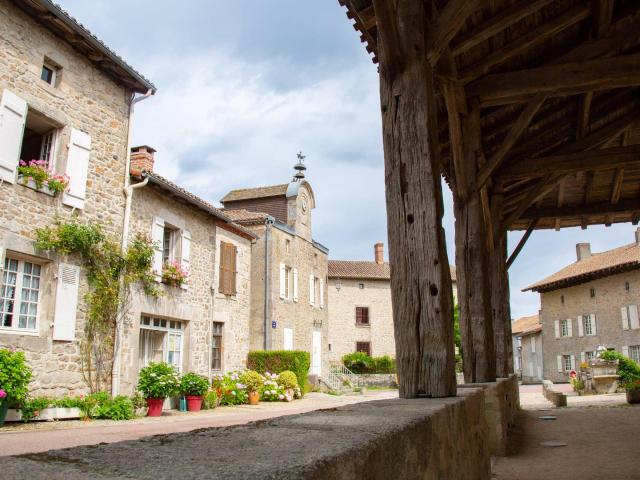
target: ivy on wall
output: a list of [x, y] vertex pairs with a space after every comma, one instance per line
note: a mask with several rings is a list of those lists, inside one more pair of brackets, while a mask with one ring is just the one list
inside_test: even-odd
[[137, 284], [142, 287], [145, 293], [154, 297], [160, 296], [151, 270], [154, 250], [153, 245], [149, 239], [141, 235], [136, 236], [125, 251], [121, 251], [119, 244], [107, 235], [98, 224], [82, 224], [73, 220], [65, 223], [57, 222], [52, 226], [36, 230], [36, 245], [39, 249], [79, 257], [86, 272], [89, 290], [85, 296], [87, 310], [83, 336], [81, 342], [81, 357], [83, 377], [92, 393], [104, 390], [108, 387], [112, 368], [116, 327], [124, 324], [131, 305], [132, 287]]

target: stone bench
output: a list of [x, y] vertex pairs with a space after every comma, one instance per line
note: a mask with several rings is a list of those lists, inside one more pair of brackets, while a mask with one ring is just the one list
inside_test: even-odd
[[555, 390], [553, 382], [547, 380], [543, 380], [543, 386], [542, 384], [543, 392], [543, 396], [557, 407], [567, 407], [567, 396], [562, 392]]

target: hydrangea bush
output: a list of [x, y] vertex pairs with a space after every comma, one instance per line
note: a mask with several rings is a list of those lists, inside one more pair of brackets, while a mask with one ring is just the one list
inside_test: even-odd
[[207, 378], [197, 374], [189, 372], [182, 376], [180, 383], [180, 391], [183, 395], [194, 396], [204, 396], [209, 389], [209, 382]]
[[240, 376], [240, 372], [232, 372], [225, 374], [218, 374], [213, 376], [212, 385], [215, 390], [219, 400], [220, 405], [238, 405], [248, 403], [248, 395], [247, 386], [241, 382]]
[[180, 385], [177, 373], [174, 367], [164, 362], [156, 363], [152, 362], [148, 366], [141, 369], [139, 376], [138, 389], [146, 398], [166, 398], [177, 393]]

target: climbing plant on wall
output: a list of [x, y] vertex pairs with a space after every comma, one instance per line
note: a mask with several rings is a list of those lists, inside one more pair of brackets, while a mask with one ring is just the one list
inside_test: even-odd
[[73, 221], [63, 222], [57, 221], [55, 225], [36, 230], [37, 239], [36, 246], [40, 249], [79, 257], [85, 270], [89, 288], [85, 296], [87, 308], [84, 332], [81, 342], [82, 371], [85, 381], [93, 393], [106, 389], [109, 383], [113, 358], [114, 337], [117, 326], [125, 323], [131, 304], [132, 287], [137, 284], [149, 295], [156, 297], [159, 293], [151, 271], [153, 255], [153, 245], [148, 238], [140, 235], [136, 236], [125, 251], [96, 224], [83, 224]]

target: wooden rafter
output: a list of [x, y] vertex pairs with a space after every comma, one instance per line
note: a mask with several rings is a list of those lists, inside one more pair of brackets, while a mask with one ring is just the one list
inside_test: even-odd
[[593, 99], [593, 92], [588, 92], [580, 97], [579, 101], [578, 122], [577, 120], [576, 139], [582, 138], [588, 133], [589, 127], [589, 122], [592, 99]]
[[526, 197], [519, 202], [516, 207], [506, 218], [504, 222], [504, 229], [508, 230], [515, 221], [518, 220], [523, 213], [528, 208], [555, 186], [562, 176], [555, 173], [549, 173], [542, 179], [527, 193]]
[[584, 193], [584, 200], [583, 202], [585, 206], [587, 206], [592, 203], [593, 189], [595, 178], [595, 173], [592, 169], [586, 172], [586, 179]]
[[640, 210], [638, 207], [638, 200], [632, 199], [630, 200], [622, 200], [613, 206], [608, 202], [601, 202], [588, 205], [567, 205], [561, 208], [553, 207], [539, 207], [526, 209], [519, 218], [520, 221], [527, 221], [536, 218], [542, 219], [545, 218], [575, 218], [598, 215], [632, 213]]
[[612, 205], [616, 205], [619, 202], [622, 190], [623, 183], [624, 177], [624, 168], [618, 167], [614, 174], [611, 190], [610, 201]]
[[433, 66], [437, 63], [443, 51], [448, 48], [451, 40], [465, 24], [468, 17], [478, 9], [484, 2], [484, 0], [449, 0], [443, 10], [439, 13], [433, 26], [428, 31], [428, 40], [429, 50], [426, 57]]
[[525, 245], [538, 223], [538, 219], [533, 219], [530, 223], [525, 233], [518, 243], [516, 247], [512, 253], [509, 257], [506, 264], [506, 268], [509, 269]]

